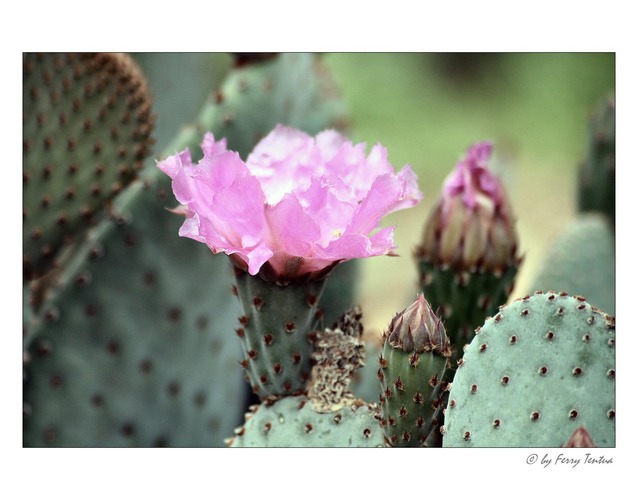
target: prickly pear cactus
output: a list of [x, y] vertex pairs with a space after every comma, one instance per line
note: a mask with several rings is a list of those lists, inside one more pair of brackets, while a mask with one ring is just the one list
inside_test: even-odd
[[577, 214], [555, 238], [544, 257], [537, 275], [530, 290], [563, 290], [584, 295], [591, 305], [615, 315], [615, 242], [613, 229], [608, 220], [603, 214], [595, 212]]
[[379, 407], [355, 397], [349, 388], [353, 374], [364, 365], [365, 345], [361, 339], [362, 328], [360, 310], [354, 307], [343, 315], [333, 329], [328, 329], [316, 333], [313, 355], [314, 367], [305, 394], [266, 400], [259, 405], [253, 406], [247, 414], [245, 423], [235, 431], [235, 436], [227, 440], [228, 445], [235, 447], [384, 447], [383, 432], [379, 424]]
[[486, 321], [468, 347], [456, 372], [445, 414], [444, 447], [559, 447], [565, 444], [578, 428], [584, 427], [597, 447], [615, 447], [615, 319], [591, 306], [584, 298], [563, 293], [538, 292], [531, 296], [517, 300]]
[[[226, 259], [193, 242], [176, 237], [181, 219], [165, 214], [170, 205], [170, 180], [164, 179], [151, 160], [136, 180], [105, 205], [103, 212], [81, 236], [74, 236], [74, 246], [54, 262], [56, 273], [47, 279], [47, 287], [25, 287], [24, 341], [25, 351], [24, 421], [24, 446], [219, 446], [241, 420], [247, 389], [236, 364], [241, 358], [240, 347], [231, 334], [241, 313], [231, 292], [232, 271]], [[266, 108], [268, 117], [250, 125], [253, 137], [266, 134], [275, 123], [288, 121], [290, 109], [273, 106], [269, 90], [289, 84], [288, 73], [313, 57], [300, 54], [283, 65], [265, 62], [256, 76], [269, 80], [268, 88], [251, 99], [249, 109], [256, 115]], [[212, 130], [221, 137], [225, 114], [233, 111], [227, 100], [222, 114], [219, 93], [206, 103], [195, 126], [186, 127], [168, 148], [167, 154], [189, 147], [194, 149], [201, 137], [200, 130]], [[287, 100], [302, 121], [306, 115], [319, 127], [318, 115], [326, 119], [321, 128], [332, 125], [325, 111], [315, 112], [311, 106], [321, 106], [322, 99], [314, 93], [316, 87], [293, 85], [287, 89]], [[246, 140], [229, 130], [229, 143]], [[105, 172], [118, 168], [115, 162], [104, 163]], [[146, 146], [146, 136], [138, 135], [141, 146]], [[244, 105], [239, 97], [232, 102], [240, 108]], [[241, 71], [256, 71], [249, 65]], [[306, 71], [303, 79], [313, 79]], [[238, 78], [234, 71], [228, 80]]]
[[27, 281], [41, 277], [51, 270], [56, 257], [64, 246], [88, 226], [111, 200], [134, 179], [150, 152], [153, 121], [150, 96], [145, 78], [133, 60], [125, 54], [38, 54], [28, 53], [23, 56], [24, 163], [23, 167], [24, 193], [24, 276]]

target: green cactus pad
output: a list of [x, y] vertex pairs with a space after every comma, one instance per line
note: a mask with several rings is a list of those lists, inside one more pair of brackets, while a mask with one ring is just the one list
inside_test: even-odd
[[60, 276], [49, 301], [43, 303], [42, 312], [31, 325], [26, 347], [29, 360], [26, 364], [24, 446], [144, 446], [223, 446], [223, 440], [242, 418], [241, 398], [246, 389], [237, 365], [239, 348], [230, 334], [239, 312], [231, 290], [231, 279], [226, 258], [212, 255], [207, 248], [192, 241], [175, 237], [181, 221], [165, 212], [167, 182], [156, 183], [137, 181], [115, 205], [112, 220], [105, 221], [90, 231], [81, 251]]
[[279, 398], [269, 398], [251, 408], [244, 425], [235, 431], [235, 437], [226, 440], [232, 447], [361, 447], [384, 446], [383, 434], [379, 422], [378, 406], [356, 398], [350, 388], [353, 375], [365, 365], [365, 345], [361, 338], [363, 327], [361, 320], [362, 315], [359, 307], [354, 307], [343, 313], [332, 329], [317, 331], [312, 353], [313, 367], [304, 394]]
[[243, 313], [239, 319], [240, 324], [236, 330], [241, 342], [244, 354], [241, 364], [244, 368], [253, 392], [262, 399], [272, 396], [290, 395], [303, 392], [310, 374], [312, 352], [315, 333], [319, 318], [317, 309], [325, 281], [320, 281], [282, 286], [269, 282], [240, 270], [236, 270], [236, 288]]
[[300, 53], [282, 53], [276, 57], [240, 67], [230, 73], [228, 79], [215, 95], [217, 106], [214, 128], [222, 136], [228, 137], [228, 148], [238, 152], [242, 158], [246, 157], [256, 143], [278, 124], [299, 128], [310, 134], [315, 134], [327, 128], [343, 128], [346, 122], [344, 104], [337, 92], [330, 74], [322, 64], [316, 54]]
[[271, 404], [262, 403], [261, 405], [252, 407], [251, 412], [246, 415], [246, 422], [235, 431], [235, 436], [227, 440], [230, 447], [384, 447], [384, 436], [378, 420], [378, 408], [374, 405], [358, 400], [353, 404], [333, 412], [319, 413], [314, 409], [312, 400], [303, 395], [285, 397]]
[[607, 218], [599, 213], [591, 212], [580, 214], [569, 223], [551, 244], [543, 260], [538, 274], [532, 284], [530, 292], [537, 290], [560, 290], [585, 296], [590, 304], [613, 315], [615, 311], [615, 242], [613, 229]]
[[581, 297], [549, 292], [537, 294], [517, 300], [486, 321], [468, 347], [456, 372], [445, 413], [443, 447], [559, 447], [565, 444], [577, 428], [585, 427], [597, 447], [611, 447], [615, 446], [615, 319], [594, 308]]
[[144, 77], [134, 61], [126, 54], [36, 54], [28, 53], [23, 56], [24, 168], [24, 218], [23, 245], [24, 278], [30, 280], [43, 276], [51, 269], [62, 247], [74, 239], [76, 234], [89, 226], [99, 211], [134, 179], [150, 152], [153, 123], [150, 97]]

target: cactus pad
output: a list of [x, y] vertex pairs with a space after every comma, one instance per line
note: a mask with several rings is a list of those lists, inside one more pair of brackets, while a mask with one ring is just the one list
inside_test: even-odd
[[214, 95], [217, 106], [213, 126], [216, 136], [228, 138], [228, 148], [239, 153], [245, 159], [256, 143], [265, 136], [265, 131], [270, 131], [277, 123], [301, 129], [311, 135], [327, 128], [343, 128], [347, 118], [344, 107], [330, 74], [315, 54], [301, 53], [282, 53], [276, 57], [246, 65], [242, 65], [230, 73], [225, 83]]
[[378, 408], [374, 405], [358, 400], [356, 404], [345, 406], [335, 412], [321, 413], [314, 410], [312, 402], [307, 396], [301, 395], [296, 397], [290, 396], [281, 399], [270, 405], [263, 404], [251, 408], [251, 412], [246, 415], [246, 423], [235, 431], [235, 436], [227, 441], [230, 447], [384, 447], [384, 436], [378, 421], [375, 417], [378, 413]]
[[24, 191], [24, 278], [29, 280], [41, 277], [51, 269], [61, 248], [80, 230], [89, 226], [99, 211], [134, 179], [150, 152], [153, 123], [150, 98], [145, 79], [134, 61], [126, 54], [29, 54], [23, 58], [24, 165], [23, 169]]
[[236, 332], [240, 339], [245, 357], [240, 361], [254, 393], [262, 399], [272, 396], [288, 395], [303, 392], [309, 379], [311, 364], [311, 356], [315, 334], [314, 330], [318, 322], [317, 309], [325, 281], [280, 286], [236, 269], [236, 288], [243, 313], [240, 318]]
[[[231, 289], [231, 280], [227, 261], [190, 241], [173, 237], [180, 221], [166, 215], [163, 205], [167, 186], [137, 182], [114, 207], [113, 219], [104, 221], [90, 231], [78, 254], [61, 275], [49, 300], [42, 305], [43, 311], [30, 326], [26, 344], [28, 359], [26, 363], [24, 446], [92, 447], [97, 446], [223, 446], [223, 439], [239, 422], [242, 414], [241, 395], [246, 389], [236, 363], [240, 349], [229, 335], [239, 313]], [[240, 399], [233, 406], [226, 403]]]
[[468, 347], [456, 372], [445, 413], [444, 447], [561, 447], [579, 427], [585, 427], [597, 446], [610, 447], [615, 446], [615, 319], [593, 307], [581, 297], [564, 293], [538, 292], [531, 296], [517, 300], [486, 321]]
[[541, 264], [540, 270], [533, 283], [531, 290], [564, 290], [570, 293], [585, 296], [590, 304], [613, 315], [615, 311], [615, 245], [613, 228], [606, 217], [599, 213], [591, 212], [580, 214], [570, 222], [551, 244]]
[[431, 397], [439, 384], [446, 366], [447, 358], [432, 352], [409, 355], [399, 349], [385, 349], [380, 359], [379, 379], [381, 380], [383, 415], [381, 423], [390, 446], [408, 446], [413, 447], [423, 445], [434, 429], [433, 418], [439, 402]]
[[250, 408], [244, 425], [235, 431], [235, 436], [226, 441], [231, 447], [379, 447], [384, 446], [383, 432], [379, 424], [379, 407], [356, 398], [350, 389], [351, 376], [365, 364], [365, 343], [360, 339], [363, 331], [360, 308], [354, 307], [343, 314], [332, 329], [317, 332], [312, 354], [314, 364], [305, 394], [284, 397], [279, 399], [270, 398]]

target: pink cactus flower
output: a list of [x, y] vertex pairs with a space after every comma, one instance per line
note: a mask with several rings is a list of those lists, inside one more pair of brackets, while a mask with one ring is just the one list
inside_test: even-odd
[[374, 146], [366, 158], [364, 144], [354, 145], [336, 131], [328, 130], [320, 133], [314, 138], [298, 130], [279, 125], [257, 145], [244, 163], [237, 152], [227, 150], [225, 138], [217, 142], [212, 133], [206, 133], [201, 148], [205, 156], [194, 165], [187, 149], [158, 163], [158, 168], [171, 177], [174, 195], [181, 205], [178, 210], [186, 218], [178, 234], [204, 243], [215, 253], [224, 252], [230, 256], [234, 264], [254, 275], [258, 274], [270, 281], [283, 281], [318, 275], [329, 270], [340, 261], [394, 253], [393, 227], [384, 228], [374, 232], [384, 215], [416, 205], [422, 199], [416, 176], [408, 164], [396, 174], [394, 168], [387, 160], [387, 150], [380, 145]]

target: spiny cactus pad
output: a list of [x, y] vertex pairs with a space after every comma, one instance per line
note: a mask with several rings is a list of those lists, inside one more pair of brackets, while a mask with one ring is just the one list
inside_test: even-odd
[[381, 366], [379, 373], [382, 390], [383, 418], [381, 422], [389, 444], [393, 446], [422, 446], [433, 430], [433, 417], [439, 402], [432, 398], [435, 389], [440, 382], [446, 365], [446, 358], [431, 352], [422, 353], [416, 356], [418, 360], [410, 364], [410, 357], [414, 358], [414, 352], [411, 356], [398, 349], [384, 349], [384, 353], [380, 360]]
[[615, 319], [594, 308], [581, 297], [564, 293], [539, 293], [517, 300], [486, 321], [468, 347], [456, 372], [445, 414], [443, 447], [559, 447], [565, 444], [577, 428], [584, 426], [597, 446], [612, 448], [615, 444]]
[[321, 413], [314, 410], [312, 401], [305, 395], [285, 397], [269, 405], [264, 403], [251, 408], [251, 412], [246, 415], [246, 423], [235, 431], [235, 436], [227, 440], [230, 447], [384, 447], [384, 436], [378, 420], [378, 409], [375, 405], [366, 403], [361, 400], [333, 412]]
[[223, 440], [242, 419], [241, 401], [246, 389], [236, 363], [240, 348], [229, 335], [239, 313], [231, 288], [228, 262], [193, 242], [174, 237], [181, 221], [166, 214], [164, 207], [168, 186], [138, 181], [114, 205], [113, 219], [104, 221], [91, 230], [79, 253], [61, 275], [42, 311], [30, 326], [26, 344], [28, 359], [26, 363], [24, 446], [94, 447], [99, 446], [223, 446]]
[[304, 394], [279, 398], [269, 398], [251, 408], [244, 425], [235, 431], [235, 437], [228, 439], [228, 444], [237, 447], [298, 447], [359, 447], [384, 446], [383, 434], [379, 425], [378, 407], [355, 397], [350, 388], [351, 376], [365, 364], [365, 345], [361, 338], [363, 327], [361, 320], [362, 315], [359, 307], [352, 307], [341, 316], [332, 329], [317, 331], [312, 353], [314, 365]]
[[346, 118], [344, 106], [329, 72], [324, 68], [316, 54], [300, 53], [283, 53], [274, 58], [239, 67], [230, 73], [227, 80], [215, 95], [216, 107], [214, 126], [216, 136], [228, 138], [228, 148], [239, 153], [244, 159], [259, 140], [278, 123], [301, 129], [310, 134], [314, 134], [326, 128], [343, 128]]
[[24, 278], [30, 280], [42, 276], [50, 270], [60, 249], [79, 231], [89, 226], [101, 209], [132, 181], [150, 152], [153, 123], [150, 97], [144, 77], [134, 61], [126, 54], [71, 54], [28, 54], [23, 57], [24, 164], [23, 169], [24, 191]]
[[319, 318], [317, 314], [319, 301], [325, 282], [321, 281], [283, 286], [268, 282], [240, 270], [236, 270], [236, 289], [243, 313], [239, 319], [239, 324], [236, 332], [240, 339], [244, 355], [241, 363], [254, 393], [262, 399], [272, 396], [288, 395], [302, 392], [305, 388], [310, 374], [311, 360], [315, 331]]

